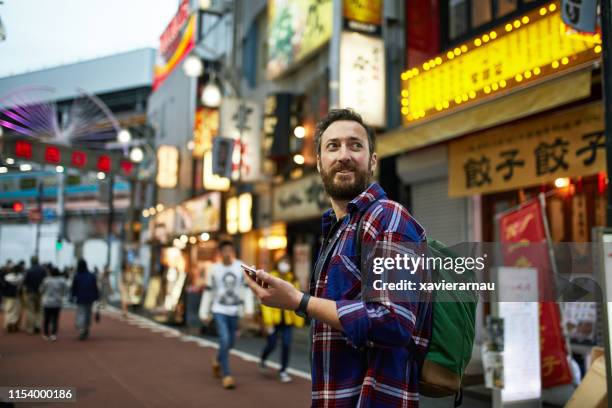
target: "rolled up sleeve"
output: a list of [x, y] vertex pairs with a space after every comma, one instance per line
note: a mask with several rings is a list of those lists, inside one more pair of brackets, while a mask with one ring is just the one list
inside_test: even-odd
[[355, 347], [373, 346], [386, 347], [397, 347], [406, 346], [410, 344], [415, 326], [417, 305], [406, 303], [388, 303], [366, 302], [359, 300], [338, 300], [336, 304], [337, 313], [344, 332], [351, 344]]

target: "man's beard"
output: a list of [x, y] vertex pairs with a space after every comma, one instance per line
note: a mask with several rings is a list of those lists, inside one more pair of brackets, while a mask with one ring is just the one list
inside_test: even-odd
[[[321, 168], [321, 175], [324, 188], [327, 194], [333, 199], [341, 201], [348, 201], [352, 200], [364, 191], [368, 186], [370, 179], [371, 168], [369, 164], [367, 171], [359, 171], [353, 164], [349, 163], [347, 164], [338, 164], [334, 166], [328, 171], [326, 171]], [[353, 171], [353, 182], [345, 181], [334, 182], [334, 179], [337, 173], [346, 170]]]

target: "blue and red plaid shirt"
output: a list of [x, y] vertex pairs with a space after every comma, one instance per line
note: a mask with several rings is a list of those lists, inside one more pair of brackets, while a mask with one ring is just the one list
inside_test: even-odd
[[338, 408], [343, 407], [418, 407], [419, 396], [418, 392], [419, 374], [431, 334], [431, 323], [432, 311], [430, 297], [425, 294], [416, 302], [395, 302], [391, 301], [371, 302], [362, 300], [360, 260], [355, 259], [362, 254], [357, 249], [356, 231], [361, 217], [365, 217], [362, 223], [362, 247], [388, 245], [395, 246], [399, 243], [425, 241], [425, 231], [399, 203], [389, 200], [384, 191], [377, 183], [372, 183], [367, 189], [348, 204], [346, 216], [337, 221], [331, 209], [322, 216], [323, 237], [327, 236], [336, 222], [342, 223], [333, 230], [340, 234], [332, 253], [316, 282], [312, 281], [310, 291], [315, 296], [336, 301], [337, 311], [343, 330], [339, 331], [322, 322], [314, 321], [312, 352], [312, 407]]

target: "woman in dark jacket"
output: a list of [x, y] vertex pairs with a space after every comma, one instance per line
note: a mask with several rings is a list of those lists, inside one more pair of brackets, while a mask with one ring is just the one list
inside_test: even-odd
[[71, 293], [73, 301], [77, 303], [76, 326], [80, 333], [79, 340], [84, 340], [88, 337], [91, 320], [92, 308], [93, 303], [98, 300], [99, 294], [96, 276], [88, 271], [87, 265], [85, 260], [79, 259], [77, 266], [77, 270], [72, 283]]

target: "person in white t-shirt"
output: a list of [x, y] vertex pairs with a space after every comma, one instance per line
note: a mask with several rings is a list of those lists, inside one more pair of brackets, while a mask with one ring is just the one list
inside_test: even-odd
[[239, 315], [244, 302], [245, 290], [245, 284], [241, 267], [241, 261], [237, 260], [234, 246], [231, 241], [222, 241], [219, 245], [219, 250], [221, 257], [221, 262], [212, 265], [207, 277], [206, 289], [213, 292], [213, 300], [211, 309], [219, 337], [219, 347], [217, 356], [213, 357], [212, 365], [214, 377], [222, 378], [223, 388], [230, 389], [236, 386], [229, 367], [229, 351], [233, 346], [238, 325]]

